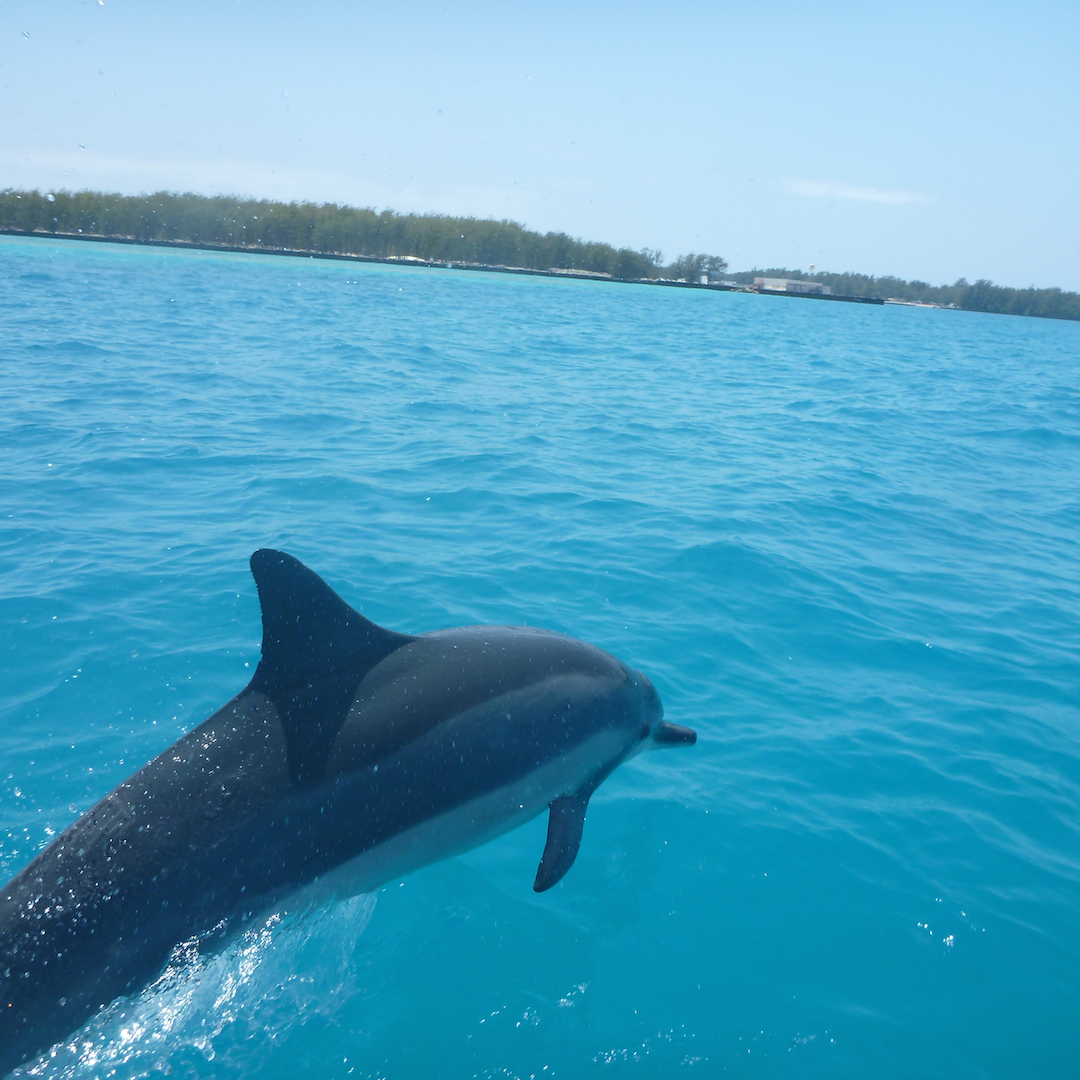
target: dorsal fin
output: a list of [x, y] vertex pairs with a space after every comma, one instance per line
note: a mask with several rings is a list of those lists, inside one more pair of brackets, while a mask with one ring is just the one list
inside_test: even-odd
[[263, 624], [262, 659], [255, 674], [253, 689], [285, 689], [309, 682], [312, 676], [333, 669], [347, 661], [351, 666], [369, 656], [376, 662], [413, 638], [380, 627], [368, 620], [344, 601], [318, 575], [292, 556], [280, 551], [260, 549], [251, 556], [250, 564], [260, 598]]
[[283, 720], [293, 778], [299, 783], [318, 780], [332, 744], [346, 716], [361, 678], [384, 658], [415, 638], [376, 626], [345, 602], [315, 573], [287, 553], [261, 548], [251, 556], [250, 564], [260, 598], [263, 623], [262, 658], [248, 688], [266, 695], [273, 701]]

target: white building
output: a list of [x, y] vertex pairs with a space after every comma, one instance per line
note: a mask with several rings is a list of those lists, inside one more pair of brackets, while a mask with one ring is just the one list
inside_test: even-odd
[[820, 295], [831, 295], [831, 287], [818, 282], [804, 280], [755, 277], [754, 286], [758, 290], [793, 293]]

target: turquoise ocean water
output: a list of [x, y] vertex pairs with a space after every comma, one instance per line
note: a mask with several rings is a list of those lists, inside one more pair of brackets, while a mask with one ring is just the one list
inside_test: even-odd
[[244, 686], [259, 658], [259, 609], [246, 558], [259, 546], [278, 546], [303, 559], [372, 620], [408, 632], [479, 622], [541, 625], [592, 641], [649, 674], [672, 720], [699, 730], [696, 748], [640, 757], [616, 772], [593, 798], [579, 860], [561, 884], [542, 896], [530, 889], [547, 828], [542, 818], [488, 846], [341, 905], [270, 918], [224, 952], [177, 965], [138, 999], [117, 1004], [33, 1074], [45, 1077], [522, 1077], [1073, 1077], [1080, 1062], [1080, 325], [985, 315], [303, 260], [0, 238], [0, 874], [7, 880], [82, 811]]

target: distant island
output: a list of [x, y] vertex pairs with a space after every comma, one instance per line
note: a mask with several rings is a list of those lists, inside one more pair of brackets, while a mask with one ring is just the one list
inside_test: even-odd
[[1080, 294], [1059, 289], [1009, 288], [984, 280], [935, 286], [922, 281], [848, 273], [808, 273], [784, 268], [755, 269], [729, 274], [727, 261], [716, 255], [688, 254], [666, 265], [660, 250], [617, 248], [605, 243], [581, 241], [562, 233], [531, 231], [515, 222], [425, 214], [406, 214], [330, 204], [294, 203], [169, 193], [133, 196], [87, 191], [57, 193], [9, 189], [0, 192], [0, 233], [9, 233], [282, 253], [444, 263], [543, 272], [626, 281], [712, 282], [751, 287], [756, 277], [812, 281], [831, 287], [832, 293], [985, 312], [1080, 320]]

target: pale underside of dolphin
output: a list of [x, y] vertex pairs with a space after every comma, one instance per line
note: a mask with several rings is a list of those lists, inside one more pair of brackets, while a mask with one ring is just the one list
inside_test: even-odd
[[316, 882], [353, 892], [368, 891], [432, 862], [470, 849], [550, 809], [547, 841], [533, 887], [541, 892], [561, 880], [577, 856], [589, 796], [619, 763], [645, 748], [694, 743], [694, 731], [663, 722], [661, 700], [647, 678], [594, 646], [555, 633], [502, 626], [467, 627], [412, 636], [377, 627], [344, 602], [316, 574], [285, 553], [261, 549], [250, 559], [263, 613], [262, 659], [250, 683], [233, 700], [114, 790], [64, 832], [0, 893], [0, 1076], [44, 1051], [111, 1000], [141, 987], [159, 971], [175, 945], [223, 924], [235, 926]]

